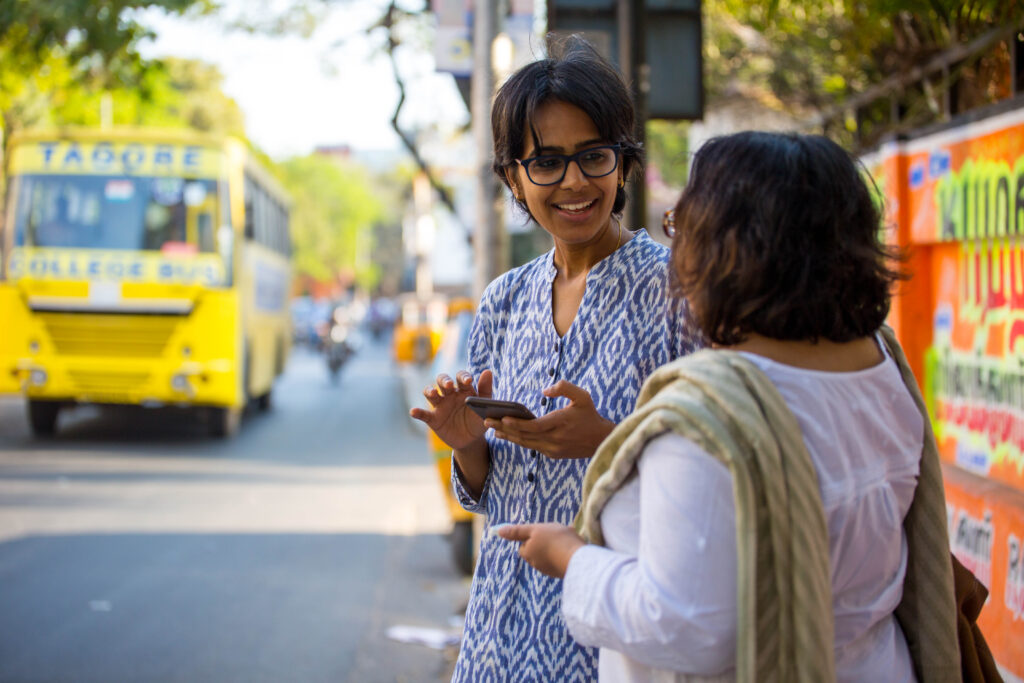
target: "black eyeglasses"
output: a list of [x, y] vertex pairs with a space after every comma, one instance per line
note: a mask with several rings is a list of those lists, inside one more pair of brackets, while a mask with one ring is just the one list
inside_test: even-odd
[[669, 209], [665, 211], [662, 222], [662, 226], [665, 234], [670, 238], [674, 237], [675, 231], [675, 213], [674, 209]]
[[516, 160], [524, 168], [529, 179], [533, 184], [541, 186], [553, 185], [562, 181], [570, 162], [576, 162], [582, 173], [589, 178], [597, 178], [609, 175], [616, 170], [621, 146], [617, 144], [588, 148], [571, 155], [547, 154]]

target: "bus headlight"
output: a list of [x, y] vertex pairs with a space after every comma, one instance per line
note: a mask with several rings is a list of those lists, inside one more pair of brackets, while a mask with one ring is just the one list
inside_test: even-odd
[[38, 369], [32, 369], [29, 375], [29, 384], [32, 386], [42, 386], [47, 382], [48, 376], [45, 370], [36, 368]]
[[173, 390], [182, 393], [191, 394], [193, 393], [192, 388], [187, 376], [181, 373], [177, 373], [172, 376], [171, 381], [171, 386]]

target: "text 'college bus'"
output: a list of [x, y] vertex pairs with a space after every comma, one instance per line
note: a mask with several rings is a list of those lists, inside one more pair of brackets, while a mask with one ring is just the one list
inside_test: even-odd
[[288, 198], [266, 171], [255, 163], [242, 142], [179, 131], [117, 129], [31, 132], [11, 138], [7, 202], [0, 251], [0, 392], [25, 395], [31, 427], [35, 435], [53, 434], [61, 407], [81, 403], [190, 406], [205, 413], [211, 433], [222, 437], [234, 433], [248, 399], [268, 407], [273, 380], [282, 371], [291, 339], [287, 306], [289, 274]]

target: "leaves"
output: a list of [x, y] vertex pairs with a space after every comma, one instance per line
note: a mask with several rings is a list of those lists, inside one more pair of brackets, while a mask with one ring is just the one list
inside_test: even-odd
[[[844, 103], [891, 77], [911, 71], [957, 45], [963, 45], [997, 27], [1020, 24], [1024, 15], [1023, 0], [872, 0], [769, 0], [753, 4], [742, 0], [705, 0], [706, 89], [711, 103], [738, 94], [760, 100], [772, 108], [802, 117], [829, 110], [841, 110]], [[936, 78], [922, 88], [900, 94], [902, 110], [906, 113], [905, 125], [918, 125], [941, 116], [941, 100], [933, 91], [944, 86]], [[993, 84], [1009, 62], [1009, 49], [997, 47], [992, 51], [954, 66], [955, 76]], [[867, 143], [889, 128], [883, 113], [870, 106], [862, 112], [861, 143]], [[966, 88], [960, 94], [959, 108], [966, 109], [1000, 98], [1000, 92]], [[848, 121], [841, 119], [838, 127], [828, 132], [841, 135]]]
[[298, 274], [304, 274], [321, 281], [332, 281], [340, 276], [372, 279], [374, 274], [366, 257], [373, 242], [373, 229], [384, 216], [384, 208], [374, 191], [366, 171], [353, 163], [320, 155], [310, 155], [289, 160], [279, 165], [281, 180], [292, 197], [291, 224], [293, 239], [293, 266]]

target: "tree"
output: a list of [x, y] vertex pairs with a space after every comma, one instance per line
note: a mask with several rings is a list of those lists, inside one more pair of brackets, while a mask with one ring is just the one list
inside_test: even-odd
[[319, 281], [354, 280], [369, 292], [380, 276], [369, 258], [373, 242], [372, 228], [384, 216], [384, 208], [374, 191], [366, 171], [349, 162], [314, 154], [288, 160], [279, 165], [280, 178], [292, 197], [291, 221], [293, 245], [293, 263], [296, 273]]
[[[176, 13], [213, 11], [213, 0], [0, 0], [0, 134], [5, 152], [11, 134], [25, 127], [45, 123], [90, 123], [90, 116], [99, 118], [99, 100], [105, 90], [122, 102], [145, 103], [161, 83], [158, 73], [165, 65], [143, 61], [135, 48], [140, 40], [151, 33], [134, 19], [133, 10], [155, 6]], [[0, 172], [0, 192], [7, 176]]]
[[[871, 144], [886, 132], [914, 126], [949, 114], [943, 111], [943, 95], [954, 81], [959, 83], [952, 109], [964, 109], [1007, 96], [1009, 84], [995, 74], [1006, 69], [1010, 55], [1008, 40], [955, 61], [945, 73], [934, 74], [918, 83], [884, 92], [896, 101], [862, 102], [862, 95], [880, 84], [891, 83], [931, 61], [1003, 28], [1020, 27], [1024, 10], [1022, 0], [839, 0], [827, 3], [804, 0], [774, 0], [764, 3], [748, 3], [743, 0], [705, 0], [706, 85], [710, 101], [734, 91], [821, 123], [826, 133], [845, 139], [851, 146]], [[889, 115], [894, 106], [899, 109], [901, 120], [893, 121]]]

